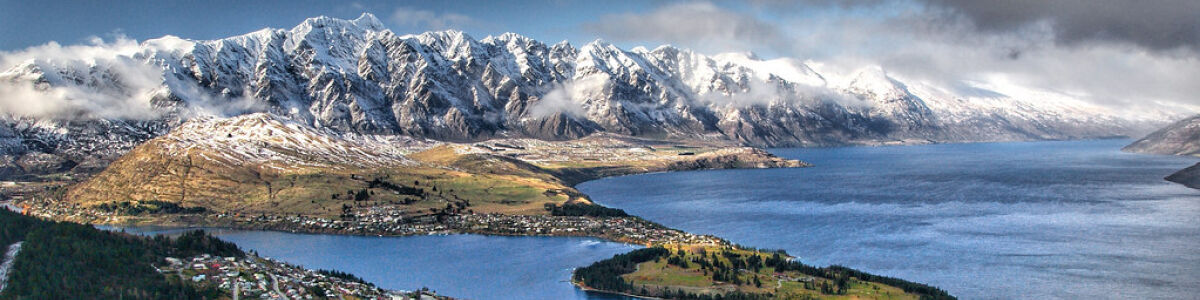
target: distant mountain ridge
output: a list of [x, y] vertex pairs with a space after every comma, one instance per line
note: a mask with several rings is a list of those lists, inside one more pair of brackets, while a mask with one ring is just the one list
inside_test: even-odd
[[624, 50], [598, 39], [579, 48], [567, 43], [547, 44], [512, 33], [477, 40], [460, 31], [443, 31], [397, 36], [369, 13], [354, 20], [314, 17], [291, 29], [266, 29], [225, 39], [194, 41], [168, 36], [119, 49], [123, 54], [112, 60], [32, 58], [0, 71], [0, 85], [46, 93], [68, 91], [117, 99], [137, 99], [152, 112], [128, 117], [129, 108], [101, 114], [69, 110], [70, 118], [7, 115], [0, 118], [0, 174], [43, 173], [92, 165], [101, 166], [141, 142], [162, 134], [200, 110], [224, 116], [266, 111], [317, 129], [360, 134], [403, 135], [449, 141], [473, 141], [501, 137], [527, 137], [551, 140], [574, 139], [598, 132], [673, 139], [729, 140], [748, 145], [769, 147], [862, 144], [993, 141], [1091, 138], [1128, 135], [1154, 122], [1120, 117], [1115, 112], [1059, 94], [1010, 86], [974, 85], [963, 89], [898, 78], [875, 66], [849, 74], [820, 73], [807, 62], [791, 59], [763, 60], [748, 54], [704, 55], [670, 46]]
[[1180, 155], [1195, 156], [1200, 155], [1200, 115], [1198, 115], [1175, 122], [1140, 139], [1123, 148], [1124, 151], [1139, 153], [1171, 155]]
[[[1176, 155], [1200, 157], [1200, 115], [1181, 120], [1156, 131], [1122, 148], [1123, 151], [1138, 153], [1169, 155]], [[1168, 181], [1179, 183], [1192, 188], [1200, 189], [1200, 162], [1194, 165], [1176, 172], [1166, 177]]]

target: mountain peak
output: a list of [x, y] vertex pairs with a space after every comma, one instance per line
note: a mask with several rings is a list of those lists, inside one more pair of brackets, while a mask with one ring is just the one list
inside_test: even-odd
[[880, 66], [869, 66], [857, 70], [852, 77], [847, 87], [858, 92], [872, 93], [878, 96], [896, 96], [904, 94], [903, 90], [895, 80], [889, 76], [885, 70]]
[[427, 31], [416, 36], [424, 43], [428, 43], [435, 40], [451, 45], [456, 45], [468, 41], [473, 42], [476, 40], [468, 34], [460, 30], [452, 29], [446, 29], [448, 30]]
[[585, 45], [584, 47], [606, 47], [611, 45], [610, 43], [603, 39], [598, 38], [586, 44]]
[[533, 39], [517, 33], [511, 32], [506, 32], [498, 36], [494, 37], [494, 39], [505, 41], [519, 41], [527, 43], [533, 41]]
[[357, 18], [353, 22], [360, 27], [361, 27], [376, 31], [382, 31], [387, 29], [373, 14], [364, 12]]
[[[1084, 111], [1031, 95], [1025, 103], [1007, 99], [976, 103], [960, 101], [962, 93], [930, 94], [924, 83], [890, 75], [878, 66], [839, 74], [813, 63], [786, 58], [760, 59], [749, 53], [708, 56], [664, 44], [651, 51], [628, 51], [599, 38], [577, 49], [565, 41], [549, 47], [534, 39], [508, 32], [481, 42], [456, 29], [398, 36], [383, 28], [377, 17], [364, 13], [353, 20], [313, 17], [291, 29], [269, 29], [218, 40], [186, 40], [168, 36], [136, 45], [104, 46], [124, 56], [121, 60], [46, 61], [55, 57], [32, 57], [40, 61], [0, 72], [0, 84], [20, 82], [20, 88], [37, 87], [44, 97], [87, 110], [107, 112], [152, 105], [163, 108], [165, 121], [176, 122], [195, 114], [172, 115], [174, 108], [232, 112], [269, 111], [279, 115], [254, 115], [203, 124], [218, 129], [200, 139], [226, 140], [238, 123], [250, 128], [240, 132], [262, 138], [281, 137], [285, 127], [300, 125], [316, 128], [312, 135], [345, 134], [394, 135], [460, 141], [509, 136], [568, 140], [595, 132], [689, 138], [719, 136], [752, 145], [783, 146], [869, 142], [885, 139], [914, 139], [942, 141], [1091, 137], [1122, 134], [1124, 123], [1102, 111]], [[106, 149], [112, 142], [80, 138], [86, 133], [59, 133], [65, 150], [51, 149], [45, 153], [73, 153]], [[571, 118], [526, 123], [534, 110], [579, 112]], [[889, 110], [867, 110], [860, 100], [884, 104]], [[162, 133], [155, 131], [124, 140], [143, 141]], [[37, 132], [21, 133], [24, 140], [46, 139]], [[874, 128], [855, 124], [901, 124]], [[91, 104], [80, 100], [95, 98], [107, 101]], [[158, 131], [179, 125], [165, 122]]]
[[327, 16], [320, 16], [306, 19], [300, 24], [292, 29], [293, 32], [308, 32], [314, 29], [327, 28], [332, 31], [383, 31], [388, 29], [373, 15], [365, 12], [356, 19], [352, 20], [341, 19]]

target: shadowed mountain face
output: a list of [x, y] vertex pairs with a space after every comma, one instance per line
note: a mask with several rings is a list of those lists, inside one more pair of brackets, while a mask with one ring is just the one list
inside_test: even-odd
[[[1138, 153], [1169, 155], [1200, 156], [1200, 116], [1194, 116], [1189, 118], [1181, 120], [1152, 133], [1122, 148], [1123, 151]], [[1166, 176], [1166, 180], [1182, 184], [1192, 188], [1200, 189], [1200, 163]]]
[[[857, 144], [991, 141], [1089, 138], [1124, 135], [1149, 124], [1116, 116], [1114, 112], [1058, 94], [1008, 86], [943, 87], [936, 84], [898, 78], [875, 66], [847, 74], [820, 73], [803, 61], [785, 58], [765, 60], [746, 54], [704, 55], [667, 46], [626, 50], [599, 40], [577, 47], [567, 43], [547, 44], [512, 33], [477, 40], [459, 31], [430, 32], [417, 35], [398, 35], [388, 30], [373, 16], [366, 14], [355, 20], [314, 17], [291, 29], [266, 29], [220, 40], [192, 41], [169, 36], [126, 47], [108, 46], [115, 57], [96, 59], [51, 57], [30, 59], [0, 70], [0, 87], [61, 98], [73, 108], [43, 115], [0, 115], [0, 175], [40, 173], [103, 165], [140, 143], [159, 135], [196, 114], [236, 115], [266, 111], [320, 130], [366, 134], [403, 135], [449, 141], [474, 141], [500, 137], [527, 137], [551, 140], [575, 139], [598, 132], [671, 139], [730, 140], [752, 146], [811, 146]], [[135, 106], [149, 111], [132, 115], [126, 101], [102, 101], [93, 105], [78, 105], [93, 99], [136, 99]]]
[[1200, 116], [1194, 116], [1189, 118], [1179, 121], [1146, 136], [1123, 148], [1124, 151], [1139, 153], [1171, 155], [1189, 155], [1194, 156], [1200, 153]]

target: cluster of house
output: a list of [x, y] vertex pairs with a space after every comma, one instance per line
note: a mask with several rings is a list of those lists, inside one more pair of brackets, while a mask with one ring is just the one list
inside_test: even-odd
[[727, 242], [710, 235], [698, 235], [668, 228], [635, 217], [610, 217], [606, 218], [575, 216], [478, 214], [427, 216], [401, 218], [385, 217], [362, 217], [355, 221], [338, 220], [316, 217], [263, 215], [251, 217], [241, 216], [218, 215], [219, 218], [229, 218], [240, 227], [274, 230], [304, 232], [395, 236], [458, 233], [462, 232], [469, 233], [509, 235], [588, 236], [599, 237], [617, 241], [644, 244], [679, 243], [720, 245]]
[[43, 218], [47, 218], [73, 220], [90, 219], [94, 218], [103, 219], [111, 218], [112, 213], [103, 213], [93, 210], [80, 209], [77, 205], [64, 203], [56, 201], [49, 201], [39, 198], [27, 198], [23, 199], [15, 199], [9, 202], [5, 205], [11, 210], [17, 211], [18, 206], [21, 213]]
[[775, 272], [773, 275], [774, 278], [778, 280], [790, 282], [815, 282], [816, 278], [808, 275], [803, 275], [793, 276], [785, 273]]
[[[664, 227], [635, 217], [606, 217], [482, 214], [446, 214], [406, 216], [397, 211], [385, 209], [357, 210], [355, 220], [345, 220], [308, 216], [286, 215], [249, 215], [215, 214], [209, 216], [214, 225], [257, 229], [317, 233], [397, 236], [456, 233], [469, 233], [511, 235], [591, 236], [617, 241], [650, 245], [665, 243], [706, 244], [719, 245], [727, 242], [711, 235], [698, 235]], [[37, 207], [36, 214], [82, 217], [86, 215], [99, 218], [114, 217], [104, 212], [95, 211], [54, 203]]]
[[235, 296], [235, 298], [284, 299], [336, 299], [348, 297], [368, 299], [445, 299], [429, 293], [384, 290], [369, 284], [343, 278], [251, 255], [243, 258], [202, 255], [184, 259], [174, 258], [166, 258], [166, 263], [158, 267], [159, 272], [180, 276], [184, 280], [191, 281], [197, 284], [214, 286]]
[[224, 223], [231, 223], [241, 227], [271, 230], [308, 232], [315, 233], [349, 234], [366, 235], [419, 235], [426, 234], [447, 233], [454, 229], [452, 225], [437, 221], [437, 217], [431, 216], [416, 218], [382, 218], [360, 218], [351, 221], [309, 216], [282, 216], [276, 215], [238, 216], [223, 214], [219, 214], [215, 217]]
[[710, 235], [698, 235], [664, 227], [644, 220], [632, 217], [613, 217], [605, 218], [574, 216], [518, 215], [482, 214], [455, 215], [450, 218], [462, 231], [491, 234], [518, 235], [592, 236], [619, 241], [646, 244], [678, 243], [719, 245], [726, 242]]

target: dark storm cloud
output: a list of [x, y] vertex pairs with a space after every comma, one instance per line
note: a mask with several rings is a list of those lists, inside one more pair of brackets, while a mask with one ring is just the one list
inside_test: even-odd
[[[989, 32], [1013, 32], [1044, 23], [1053, 29], [1057, 43], [1073, 45], [1083, 42], [1106, 41], [1128, 42], [1153, 50], [1169, 50], [1183, 48], [1200, 51], [1200, 0], [1152, 0], [1148, 1], [1126, 0], [911, 0], [928, 5], [925, 21], [934, 23], [943, 22], [945, 18], [964, 18], [974, 24], [977, 30]], [[872, 7], [906, 2], [881, 0], [816, 0], [788, 1], [778, 0], [753, 0], [754, 5], [780, 10], [802, 10], [807, 7], [839, 7], [843, 8]]]
[[1200, 0], [1157, 0], [1149, 1], [1115, 0], [1010, 0], [1006, 1], [984, 0], [963, 1], [959, 0], [922, 0], [934, 6], [944, 8], [967, 18], [980, 30], [996, 31], [1011, 31], [1040, 22], [1048, 22], [1054, 32], [1058, 42], [1066, 44], [1093, 41], [1121, 41], [1133, 43], [1154, 50], [1167, 50], [1181, 48], [1200, 50]]

